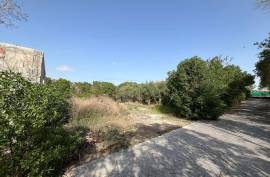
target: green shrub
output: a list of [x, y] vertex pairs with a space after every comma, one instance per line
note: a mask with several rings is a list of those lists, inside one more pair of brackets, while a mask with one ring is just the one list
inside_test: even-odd
[[72, 93], [72, 82], [69, 81], [65, 79], [60, 78], [60, 79], [55, 80], [48, 78], [46, 78], [45, 83], [48, 86], [52, 87], [57, 91], [62, 93], [66, 98], [70, 98]]
[[19, 74], [8, 72], [0, 72], [0, 143], [0, 176], [55, 176], [59, 171], [66, 160], [72, 156], [81, 141], [79, 135], [65, 130], [61, 127], [68, 120], [68, 104], [62, 93], [47, 85], [39, 85], [33, 84], [26, 80]]
[[140, 86], [141, 99], [142, 98], [141, 102], [145, 104], [157, 104], [161, 102], [161, 98], [163, 94], [165, 91], [166, 87], [165, 82], [150, 82], [142, 84]]
[[195, 119], [201, 118], [214, 119], [220, 114], [220, 109], [222, 109], [222, 104], [217, 96], [215, 90], [208, 86], [208, 63], [197, 57], [192, 58], [182, 62], [177, 66], [177, 70], [169, 73], [169, 76], [167, 82], [168, 92], [169, 99], [167, 100], [169, 105], [176, 108], [178, 114], [185, 117]]
[[167, 80], [167, 92], [163, 97], [163, 104], [174, 107], [177, 113], [182, 116], [193, 119], [216, 119], [221, 115], [226, 107], [231, 106], [234, 102], [239, 102], [244, 99], [249, 95], [248, 86], [253, 84], [254, 77], [242, 71], [239, 67], [232, 65], [225, 65], [224, 60], [217, 57], [207, 61], [205, 61], [197, 57], [193, 57], [193, 58], [185, 60], [178, 65], [176, 71], [169, 72], [169, 76]]
[[247, 99], [251, 95], [251, 91], [246, 87], [254, 83], [254, 76], [251, 75], [244, 72], [242, 73], [232, 81], [228, 84], [228, 86], [225, 91], [223, 95], [222, 94], [222, 99], [223, 99], [227, 106], [232, 106], [236, 104], [238, 104], [243, 100]]

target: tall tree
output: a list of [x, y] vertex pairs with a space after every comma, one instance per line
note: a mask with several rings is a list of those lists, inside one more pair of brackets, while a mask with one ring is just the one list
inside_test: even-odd
[[15, 21], [26, 21], [28, 16], [27, 15], [22, 9], [20, 5], [14, 0], [0, 0], [0, 25], [9, 26], [13, 26], [15, 25]]
[[263, 87], [270, 87], [270, 34], [269, 32], [269, 37], [262, 42], [260, 43], [255, 44], [258, 45], [259, 49], [261, 49], [261, 51], [259, 54], [259, 61], [255, 64], [256, 69], [255, 71], [257, 75], [260, 79], [260, 86]]

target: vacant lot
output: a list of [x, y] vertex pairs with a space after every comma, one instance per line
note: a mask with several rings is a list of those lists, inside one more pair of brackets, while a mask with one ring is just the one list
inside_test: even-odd
[[145, 105], [137, 103], [118, 103], [107, 97], [94, 97], [96, 98], [84, 99], [79, 99], [73, 100], [73, 119], [67, 126], [68, 128], [83, 129], [86, 140], [86, 144], [81, 150], [79, 159], [73, 161], [69, 167], [76, 166], [83, 163], [88, 162], [104, 155], [127, 148], [131, 146], [142, 142], [148, 139], [159, 136], [170, 131], [185, 126], [191, 122], [188, 120], [178, 118], [173, 115], [168, 108], [156, 105]]

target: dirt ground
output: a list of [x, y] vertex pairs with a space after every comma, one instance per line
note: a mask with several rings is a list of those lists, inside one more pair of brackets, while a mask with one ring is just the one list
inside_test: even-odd
[[89, 131], [85, 136], [88, 144], [82, 148], [79, 158], [75, 160], [68, 165], [68, 169], [79, 165], [85, 163], [89, 162], [98, 158], [103, 157], [113, 152], [133, 146], [137, 144], [171, 131], [182, 127], [191, 123], [189, 120], [183, 119], [176, 117], [172, 114], [168, 113], [162, 113], [156, 109], [156, 106], [151, 105], [151, 106], [139, 104], [140, 103], [121, 103], [122, 110], [120, 114], [116, 116], [110, 116], [102, 118], [93, 125], [95, 131]]

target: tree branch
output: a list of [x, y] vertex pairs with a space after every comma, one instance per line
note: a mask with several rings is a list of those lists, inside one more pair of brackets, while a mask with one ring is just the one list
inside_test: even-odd
[[14, 26], [15, 26], [15, 21], [26, 21], [28, 17], [26, 13], [23, 12], [21, 8], [15, 1], [16, 0], [0, 0], [0, 25], [9, 26], [7, 27]]

